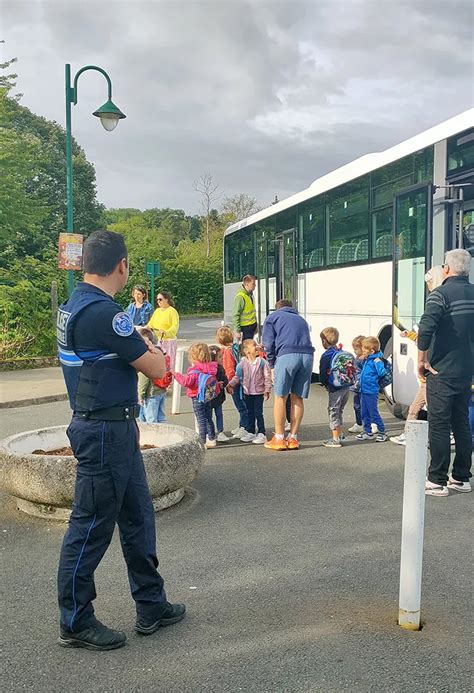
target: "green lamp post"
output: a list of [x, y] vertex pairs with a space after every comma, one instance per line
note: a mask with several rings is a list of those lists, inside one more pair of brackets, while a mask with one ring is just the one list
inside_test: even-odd
[[[103, 74], [107, 82], [108, 88], [108, 100], [99, 108], [92, 115], [99, 117], [104, 128], [108, 131], [114, 130], [120, 119], [124, 119], [126, 116], [112, 101], [112, 83], [107, 73], [102, 68], [91, 65], [83, 67], [77, 72], [74, 78], [73, 86], [71, 86], [71, 71], [70, 64], [65, 64], [65, 71], [66, 122], [66, 172], [67, 176], [66, 185], [67, 207], [67, 227], [66, 231], [69, 233], [74, 233], [73, 192], [72, 140], [71, 127], [72, 104], [76, 105], [78, 100], [77, 85], [78, 79], [82, 73], [88, 70], [94, 70]], [[74, 277], [73, 270], [68, 270], [68, 290], [70, 296], [74, 287]]]

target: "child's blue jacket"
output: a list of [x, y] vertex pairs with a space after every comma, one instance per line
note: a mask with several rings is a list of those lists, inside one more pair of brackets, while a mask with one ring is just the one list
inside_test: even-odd
[[377, 394], [379, 391], [379, 381], [382, 376], [385, 375], [386, 371], [383, 361], [376, 362], [375, 359], [382, 359], [384, 354], [380, 351], [368, 356], [364, 361], [360, 375], [360, 392], [363, 394]]

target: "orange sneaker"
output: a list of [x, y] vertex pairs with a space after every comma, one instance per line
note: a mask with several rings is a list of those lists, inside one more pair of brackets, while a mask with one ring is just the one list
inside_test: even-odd
[[287, 443], [285, 439], [277, 439], [275, 434], [271, 440], [264, 443], [264, 447], [268, 448], [269, 449], [279, 451], [286, 450], [287, 448]]
[[287, 444], [287, 449], [290, 450], [298, 450], [299, 448], [299, 441], [295, 438], [287, 438], [286, 442]]

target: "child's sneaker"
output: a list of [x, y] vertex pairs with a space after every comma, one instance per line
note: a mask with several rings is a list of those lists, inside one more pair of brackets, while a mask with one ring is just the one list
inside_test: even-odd
[[461, 482], [456, 480], [450, 475], [448, 479], [447, 485], [448, 489], [452, 489], [460, 492], [467, 493], [472, 491], [471, 483], [469, 481], [465, 482]]
[[398, 445], [406, 446], [406, 437], [404, 433], [401, 434], [397, 436], [394, 436], [389, 438], [390, 442], [391, 442]]
[[342, 444], [340, 438], [332, 438], [328, 440], [323, 442], [322, 445], [329, 448], [341, 448]]
[[263, 444], [267, 442], [267, 439], [265, 434], [263, 433], [258, 433], [254, 438], [252, 441], [253, 444]]
[[217, 442], [221, 442], [226, 443], [224, 442], [229, 442], [230, 438], [223, 432], [219, 432], [217, 436]]
[[231, 433], [233, 437], [240, 429], [240, 426], [238, 426], [231, 430]]
[[235, 432], [232, 437], [235, 439], [241, 439], [242, 437], [243, 436], [247, 434], [246, 428], [240, 427], [239, 428], [235, 430]]
[[264, 447], [271, 450], [280, 451], [287, 450], [287, 442], [283, 439], [277, 439], [275, 434], [270, 441], [265, 442]]
[[288, 437], [286, 440], [288, 450], [298, 450], [299, 448], [299, 442], [297, 438], [292, 437]]
[[240, 440], [243, 442], [253, 442], [256, 436], [252, 433], [246, 432], [246, 434], [241, 436]]
[[375, 442], [379, 442], [380, 443], [382, 442], [386, 442], [387, 438], [386, 434], [382, 432], [380, 432], [376, 434], [375, 438]]
[[291, 424], [290, 422], [286, 422], [284, 428], [285, 431], [290, 431], [291, 429]]
[[375, 437], [373, 433], [369, 433], [363, 432], [356, 435], [355, 439], [360, 441], [369, 440], [375, 440]]
[[348, 429], [349, 432], [354, 433], [358, 433], [363, 431], [363, 425], [360, 425], [356, 423]]
[[447, 486], [443, 486], [427, 480], [425, 483], [425, 495], [428, 495], [444, 497], [449, 496], [449, 491]]
[[215, 439], [211, 440], [208, 437], [205, 444], [206, 449], [209, 449], [216, 448], [217, 444], [217, 442]]

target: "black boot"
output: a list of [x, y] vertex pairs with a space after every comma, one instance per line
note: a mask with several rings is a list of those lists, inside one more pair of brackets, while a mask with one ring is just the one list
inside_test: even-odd
[[135, 629], [137, 633], [144, 635], [149, 635], [155, 632], [158, 628], [167, 626], [175, 623], [183, 619], [185, 615], [186, 609], [185, 604], [172, 604], [168, 602], [161, 609], [161, 610], [148, 618], [141, 616], [137, 619]]
[[60, 636], [58, 640], [59, 644], [64, 647], [69, 647], [84, 648], [94, 650], [107, 650], [116, 649], [124, 645], [126, 641], [126, 637], [125, 633], [108, 628], [96, 619], [92, 624], [78, 632], [71, 632], [61, 625], [60, 628]]

